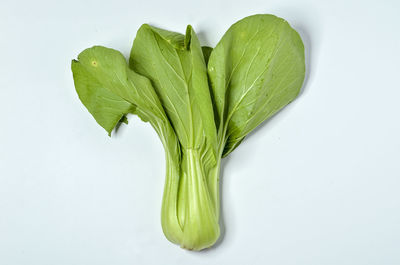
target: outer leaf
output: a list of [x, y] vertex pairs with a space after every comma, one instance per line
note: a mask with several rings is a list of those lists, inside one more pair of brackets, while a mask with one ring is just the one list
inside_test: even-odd
[[78, 57], [78, 61], [72, 60], [72, 68], [76, 90], [82, 102], [100, 125], [110, 134], [115, 125], [128, 113], [136, 113], [142, 120], [150, 122], [160, 136], [163, 143], [168, 145], [169, 150], [179, 157], [179, 151], [177, 147], [177, 140], [162, 106], [149, 80], [130, 70], [125, 59], [121, 53], [115, 50], [99, 46], [97, 46], [84, 50]]
[[212, 52], [208, 64], [208, 72], [211, 83], [214, 102], [218, 115], [217, 123], [220, 137], [226, 141], [223, 152], [223, 156], [228, 155], [234, 148], [238, 146], [245, 136], [256, 127], [294, 99], [298, 95], [304, 79], [305, 71], [304, 49], [302, 41], [297, 32], [284, 20], [272, 15], [255, 15], [243, 19], [232, 25]]
[[111, 135], [111, 132], [120, 120], [127, 114], [133, 112], [135, 108], [134, 105], [126, 101], [108, 90], [95, 78], [77, 61], [73, 60], [71, 65], [75, 83], [76, 90], [82, 102], [100, 125]]

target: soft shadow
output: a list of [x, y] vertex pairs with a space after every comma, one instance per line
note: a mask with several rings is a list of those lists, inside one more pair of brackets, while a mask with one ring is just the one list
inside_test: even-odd
[[304, 28], [300, 26], [299, 25], [296, 29], [303, 41], [305, 52], [305, 62], [306, 70], [304, 82], [299, 94], [298, 97], [302, 96], [309, 82], [310, 78], [310, 74], [312, 73], [311, 58], [312, 54], [311, 52], [312, 48], [312, 44], [310, 36]]
[[197, 39], [198, 37], [201, 46], [207, 46], [211, 47], [210, 43], [207, 37], [205, 32], [203, 30], [199, 30], [198, 33], [196, 30]]
[[[127, 126], [126, 125], [128, 125], [129, 121], [128, 122], [127, 124], [125, 124], [126, 123], [119, 121], [121, 122], [118, 122], [114, 129], [111, 133], [111, 136], [112, 134], [113, 138], [117, 138], [121, 136], [126, 129]], [[128, 114], [126, 118], [128, 121]]]

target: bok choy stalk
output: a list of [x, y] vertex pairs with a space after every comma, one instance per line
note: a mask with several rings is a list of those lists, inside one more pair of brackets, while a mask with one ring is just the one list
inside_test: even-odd
[[297, 32], [284, 20], [272, 15], [255, 15], [243, 19], [232, 25], [214, 49], [202, 47], [192, 27], [188, 25], [185, 35], [161, 29], [145, 24], [138, 30], [131, 52], [128, 65], [122, 54], [115, 50], [99, 46], [84, 50], [72, 64], [75, 87], [80, 99], [99, 124], [110, 134], [120, 121], [127, 123], [126, 115], [134, 114], [150, 124], [157, 133], [165, 149], [166, 165], [166, 179], [162, 204], [161, 223], [165, 235], [170, 241], [192, 250], [199, 250], [212, 246], [220, 235], [219, 222], [220, 205], [219, 190], [219, 178], [221, 159], [233, 151], [252, 130], [294, 99], [298, 95], [304, 79], [305, 69], [303, 44]]

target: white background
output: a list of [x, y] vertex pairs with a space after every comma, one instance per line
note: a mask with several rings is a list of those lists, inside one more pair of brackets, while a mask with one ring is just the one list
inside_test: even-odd
[[[20, 1], [2, 0], [0, 4], [0, 227], [0, 265], [76, 265], [179, 264], [252, 265], [260, 264], [283, 265], [400, 265], [400, 51], [400, 1], [332, 1], [306, 0], [184, 1], [173, 0], [157, 1], [80, 1]], [[70, 62], [82, 50], [96, 44], [115, 48], [128, 55], [137, 29], [143, 22], [184, 33], [186, 24], [193, 24], [204, 44], [214, 46], [231, 24], [241, 18], [256, 13], [273, 13], [286, 19], [301, 35], [305, 43], [307, 62], [307, 79], [299, 98], [249, 136], [223, 164], [222, 191], [223, 236], [214, 248], [198, 253], [184, 250], [166, 240], [161, 230], [160, 212], [164, 175], [164, 160], [162, 146], [152, 128], [134, 117], [111, 138], [97, 124], [80, 102], [74, 90]]]

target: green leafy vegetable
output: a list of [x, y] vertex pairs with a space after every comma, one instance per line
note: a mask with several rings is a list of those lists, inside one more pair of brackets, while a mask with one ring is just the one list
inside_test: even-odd
[[71, 64], [76, 90], [82, 102], [97, 121], [110, 134], [119, 122], [127, 122], [126, 115], [135, 114], [154, 128], [164, 146], [166, 161], [166, 179], [162, 207], [162, 225], [165, 237], [187, 249], [199, 250], [212, 246], [219, 237], [219, 176], [221, 159], [233, 151], [252, 130], [294, 99], [298, 94], [303, 82], [305, 73], [304, 48], [300, 37], [285, 20], [272, 15], [255, 15], [243, 19], [231, 26], [215, 48], [201, 46], [192, 26], [188, 26], [185, 35], [156, 28], [146, 24], [140, 28], [134, 41], [128, 65], [122, 54], [115, 50], [99, 46], [84, 50]]

